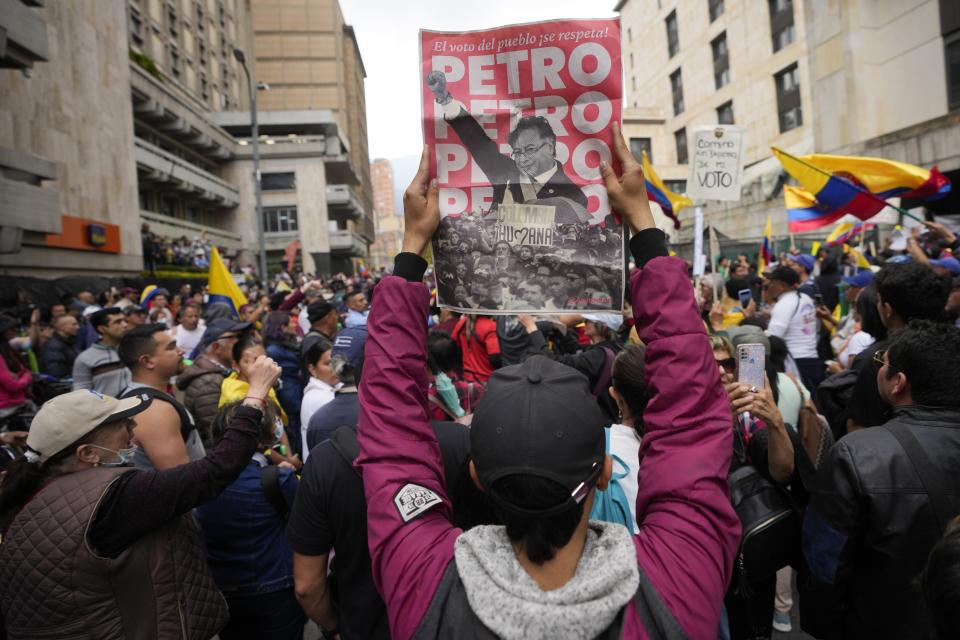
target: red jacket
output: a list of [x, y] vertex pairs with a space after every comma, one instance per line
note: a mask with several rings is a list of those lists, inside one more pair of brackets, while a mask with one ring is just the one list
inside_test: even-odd
[[[640, 451], [639, 488], [636, 509], [640, 530], [634, 537], [638, 564], [690, 638], [716, 638], [722, 604], [741, 530], [731, 503], [726, 479], [731, 457], [730, 410], [698, 312], [684, 263], [675, 257], [655, 257], [632, 275], [633, 310], [646, 348], [646, 378], [652, 396], [644, 416], [645, 432]], [[408, 639], [417, 629], [454, 554], [454, 543], [461, 532], [450, 523], [451, 509], [446, 495], [440, 451], [428, 421], [427, 382], [426, 374], [428, 291], [423, 284], [388, 275], [378, 286], [371, 314], [360, 398], [359, 441], [362, 451], [356, 462], [362, 469], [368, 513], [368, 537], [374, 580], [386, 604], [393, 638]], [[405, 523], [394, 500], [408, 484], [421, 485], [442, 498], [443, 502]], [[628, 604], [622, 638], [647, 638], [637, 611]]]

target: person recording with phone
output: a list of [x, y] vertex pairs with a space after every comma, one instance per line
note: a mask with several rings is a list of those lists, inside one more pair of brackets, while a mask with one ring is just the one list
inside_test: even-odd
[[711, 327], [715, 331], [725, 330], [735, 326], [739, 326], [745, 317], [752, 314], [757, 308], [749, 284], [745, 279], [733, 278], [724, 283], [722, 299], [712, 307], [710, 314]]
[[[715, 335], [710, 338], [714, 356], [728, 397], [733, 418], [732, 444], [734, 452], [730, 473], [751, 464], [762, 477], [789, 492], [799, 504], [805, 504], [810, 500], [796, 469], [802, 464], [813, 464], [799, 459], [807, 455], [793, 425], [786, 424], [778, 407], [780, 387], [769, 382], [774, 370], [769, 363], [769, 345], [761, 334], [762, 343], [741, 344], [736, 349], [726, 337]], [[790, 611], [793, 605], [789, 574], [784, 567], [775, 573], [751, 579], [744, 584], [735, 576], [725, 597], [731, 639], [770, 638], [773, 629], [786, 632], [791, 630]]]

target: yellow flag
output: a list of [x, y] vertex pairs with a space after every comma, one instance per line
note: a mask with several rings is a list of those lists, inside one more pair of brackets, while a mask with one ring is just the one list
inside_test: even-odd
[[208, 280], [209, 302], [223, 302], [229, 304], [233, 307], [235, 313], [239, 318], [239, 310], [248, 300], [234, 280], [223, 262], [216, 247], [212, 247]]

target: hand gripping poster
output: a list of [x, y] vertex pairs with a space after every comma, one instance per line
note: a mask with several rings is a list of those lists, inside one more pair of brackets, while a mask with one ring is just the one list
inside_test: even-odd
[[497, 314], [574, 312], [578, 310], [621, 310], [624, 284], [624, 234], [621, 222], [611, 211], [599, 170], [601, 159], [613, 164], [611, 124], [621, 120], [621, 57], [619, 20], [561, 20], [458, 33], [421, 31], [421, 70], [424, 140], [432, 148], [431, 173], [438, 178], [441, 220], [433, 245], [439, 304], [467, 313]]

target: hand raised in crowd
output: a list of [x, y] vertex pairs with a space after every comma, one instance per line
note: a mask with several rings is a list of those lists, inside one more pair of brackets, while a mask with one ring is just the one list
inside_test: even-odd
[[422, 255], [439, 225], [440, 220], [438, 187], [435, 179], [429, 180], [430, 148], [424, 145], [418, 170], [403, 196], [404, 214], [404, 234], [402, 251]]
[[734, 415], [747, 412], [763, 421], [769, 428], [778, 429], [785, 428], [783, 420], [775, 401], [770, 387], [769, 380], [765, 377], [765, 385], [762, 389], [752, 390], [750, 386], [736, 382], [728, 383], [724, 385], [730, 398], [731, 410]]
[[526, 329], [528, 333], [532, 333], [538, 330], [536, 323], [537, 319], [536, 316], [531, 315], [527, 314], [518, 314], [517, 317], [518, 322]]
[[248, 375], [249, 379], [249, 386], [248, 397], [252, 397], [261, 399], [265, 399], [269, 391], [280, 377], [282, 370], [280, 366], [268, 356], [260, 355], [256, 360], [251, 367]]
[[942, 239], [951, 244], [956, 241], [956, 235], [944, 225], [940, 223], [931, 221], [924, 221], [923, 223], [930, 231], [934, 235]]
[[723, 318], [724, 315], [721, 303], [717, 302], [710, 307], [709, 320], [714, 331], [718, 331], [722, 330]]
[[612, 207], [627, 223], [633, 233], [643, 230], [656, 227], [649, 205], [643, 171], [631, 153], [624, 139], [620, 125], [614, 122], [613, 127], [614, 152], [621, 165], [622, 175], [617, 176], [610, 164], [605, 161], [601, 162], [601, 171]]

